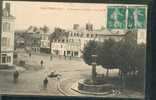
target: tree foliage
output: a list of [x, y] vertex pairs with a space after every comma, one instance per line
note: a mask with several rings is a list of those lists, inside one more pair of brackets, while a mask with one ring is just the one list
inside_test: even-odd
[[143, 76], [144, 72], [145, 62], [145, 44], [137, 44], [136, 38], [135, 35], [137, 33], [133, 32], [128, 32], [126, 36], [121, 40], [120, 41], [116, 41], [112, 39], [105, 40], [104, 42], [100, 43], [95, 42], [93, 41], [89, 42], [87, 46], [84, 49], [83, 58], [86, 63], [90, 65], [92, 61], [91, 55], [94, 54], [96, 54], [98, 57], [97, 64], [100, 65], [108, 70], [111, 69], [116, 68], [120, 69], [120, 70], [124, 75], [131, 74], [129, 75], [134, 75], [138, 72], [139, 74]]
[[110, 69], [115, 67], [115, 59], [116, 61], [115, 57], [114, 52], [115, 54], [114, 48], [115, 42], [116, 44], [115, 40], [114, 40], [110, 38], [111, 39], [105, 40], [106, 41], [101, 44], [101, 49], [99, 45], [99, 47], [98, 51], [99, 50], [97, 53], [98, 57], [98, 63], [104, 67], [105, 68], [106, 68]]
[[98, 47], [97, 42], [93, 41], [90, 41], [85, 47], [83, 53], [83, 58], [85, 62], [89, 65], [93, 64], [92, 63], [92, 55], [97, 54], [97, 45]]

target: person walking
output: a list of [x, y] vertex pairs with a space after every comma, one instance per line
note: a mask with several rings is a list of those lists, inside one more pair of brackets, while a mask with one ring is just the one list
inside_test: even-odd
[[46, 77], [43, 81], [43, 87], [46, 91], [48, 83], [48, 78]]
[[29, 57], [31, 57], [31, 51], [29, 54]]
[[52, 62], [53, 57], [54, 56], [50, 55], [50, 59]]
[[14, 83], [17, 83], [18, 81], [19, 76], [19, 72], [16, 70], [13, 74], [13, 79]]
[[41, 67], [43, 67], [43, 60], [41, 60], [40, 65], [41, 63]]

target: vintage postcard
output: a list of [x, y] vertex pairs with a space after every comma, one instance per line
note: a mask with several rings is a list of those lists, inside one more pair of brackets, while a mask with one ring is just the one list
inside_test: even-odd
[[61, 96], [87, 96], [117, 97], [144, 98], [145, 90], [146, 45], [147, 25], [147, 5], [127, 4], [113, 4], [101, 3], [103, 4], [89, 3], [41, 2], [14, 1], [3, 1], [2, 23], [1, 24], [2, 28], [1, 32], [0, 79], [0, 94], [36, 95]]

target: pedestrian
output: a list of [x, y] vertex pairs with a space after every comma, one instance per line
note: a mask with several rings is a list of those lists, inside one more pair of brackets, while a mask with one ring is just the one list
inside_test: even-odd
[[43, 67], [43, 60], [41, 60], [41, 61], [40, 64], [41, 62], [41, 67]]
[[43, 88], [46, 89], [47, 89], [48, 82], [48, 78], [46, 77], [43, 81]]
[[29, 54], [29, 57], [31, 57], [31, 51]]
[[54, 59], [53, 58], [52, 54], [50, 57], [50, 60]]
[[19, 72], [16, 70], [13, 74], [13, 79], [14, 83], [17, 83], [18, 81], [19, 76]]

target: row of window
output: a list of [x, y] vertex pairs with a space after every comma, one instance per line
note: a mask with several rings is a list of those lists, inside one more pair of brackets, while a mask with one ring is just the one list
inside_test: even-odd
[[69, 34], [72, 38], [73, 36], [78, 37], [83, 37], [85, 34], [87, 38], [95, 38], [99, 35], [97, 34], [91, 34], [87, 33], [89, 34], [77, 33], [78, 32], [75, 33], [69, 32]]
[[53, 40], [53, 42], [58, 42], [65, 43], [66, 41], [66, 43], [70, 42], [74, 43], [72, 42], [80, 42], [82, 40], [78, 39], [63, 39], [61, 40]]
[[11, 56], [7, 56], [7, 54], [2, 54], [2, 63], [10, 63], [11, 61]]
[[48, 35], [44, 35], [43, 33], [42, 38], [42, 40], [49, 40], [49, 39]]
[[41, 42], [41, 47], [48, 47], [49, 48], [50, 47], [50, 43], [48, 42]]
[[72, 56], [78, 56], [79, 54], [79, 52], [77, 51], [64, 51], [62, 55], [61, 52], [62, 51], [57, 50], [53, 50], [53, 52], [57, 55]]
[[75, 49], [80, 49], [80, 45], [52, 45], [52, 50], [53, 48], [62, 49], [66, 49], [64, 48], [68, 49], [66, 48]]

